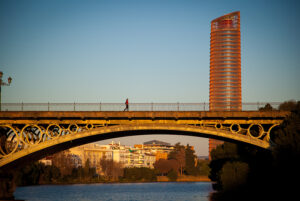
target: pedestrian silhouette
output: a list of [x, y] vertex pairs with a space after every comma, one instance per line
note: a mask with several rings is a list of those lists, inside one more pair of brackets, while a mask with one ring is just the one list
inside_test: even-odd
[[125, 110], [129, 111], [129, 104], [128, 99], [127, 97], [125, 104], [126, 107], [125, 107], [124, 111], [127, 111]]

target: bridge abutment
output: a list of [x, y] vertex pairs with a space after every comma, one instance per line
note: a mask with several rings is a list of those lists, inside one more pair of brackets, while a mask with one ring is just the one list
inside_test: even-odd
[[13, 195], [15, 191], [16, 187], [16, 185], [14, 177], [15, 174], [13, 172], [9, 171], [9, 172], [1, 170], [0, 171], [0, 201], [15, 200]]

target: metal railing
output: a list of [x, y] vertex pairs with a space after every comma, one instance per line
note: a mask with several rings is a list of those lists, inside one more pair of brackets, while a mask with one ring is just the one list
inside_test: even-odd
[[[126, 108], [124, 103], [2, 103], [2, 111], [122, 111]], [[209, 111], [209, 103], [181, 103], [129, 103], [129, 111]], [[246, 102], [242, 104], [242, 111], [252, 111], [259, 110], [259, 108], [263, 107], [268, 103], [276, 110], [282, 102]]]

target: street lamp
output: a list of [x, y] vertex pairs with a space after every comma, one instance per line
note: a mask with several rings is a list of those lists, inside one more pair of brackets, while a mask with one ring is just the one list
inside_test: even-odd
[[1, 110], [1, 87], [4, 86], [10, 86], [11, 82], [12, 82], [12, 78], [10, 77], [8, 77], [8, 83], [3, 82], [2, 77], [3, 77], [3, 73], [4, 72], [0, 71], [0, 112]]

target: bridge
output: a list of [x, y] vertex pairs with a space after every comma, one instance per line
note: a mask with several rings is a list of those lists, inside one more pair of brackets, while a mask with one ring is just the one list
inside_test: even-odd
[[[0, 169], [8, 169], [22, 165], [26, 162], [40, 159], [48, 155], [73, 147], [88, 143], [106, 139], [127, 136], [151, 134], [166, 134], [185, 135], [218, 139], [225, 141], [230, 141], [238, 143], [245, 143], [262, 148], [267, 149], [271, 146], [271, 135], [273, 128], [280, 124], [289, 113], [289, 112], [275, 110], [266, 112], [258, 111], [227, 111], [222, 112], [202, 111], [182, 111], [184, 105], [174, 104], [175, 111], [82, 111], [46, 111], [14, 111], [6, 111], [0, 112], [0, 130], [1, 134], [0, 143]], [[153, 104], [147, 104], [147, 108], [153, 108]], [[122, 103], [119, 110], [125, 108]], [[194, 109], [189, 105], [188, 110]]]

